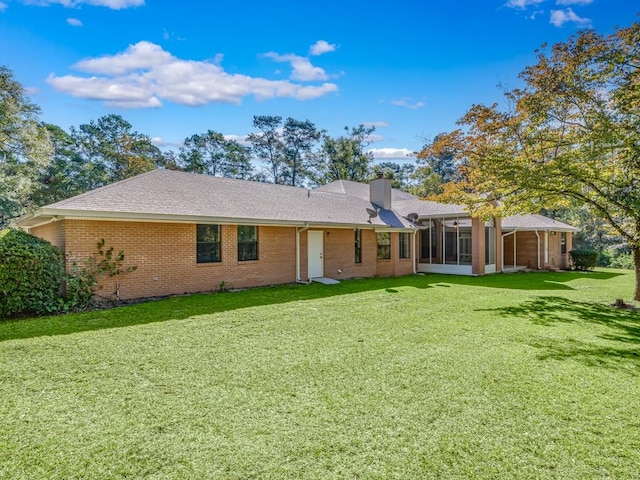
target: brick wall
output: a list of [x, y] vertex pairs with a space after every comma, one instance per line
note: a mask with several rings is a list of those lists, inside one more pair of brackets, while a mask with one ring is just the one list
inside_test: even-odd
[[[413, 266], [412, 259], [399, 259], [398, 232], [391, 233], [391, 260], [377, 260], [377, 235], [373, 230], [361, 229], [362, 257], [362, 263], [355, 264], [355, 234], [353, 229], [323, 229], [324, 261], [324, 275], [331, 278], [342, 279], [381, 276], [399, 276], [413, 273]], [[307, 231], [301, 233], [300, 249], [301, 253], [301, 280], [308, 280], [307, 266], [308, 254]], [[410, 248], [413, 253], [413, 234], [410, 233]]]
[[46, 224], [33, 228], [30, 231], [32, 234], [50, 242], [52, 244], [63, 250], [65, 249], [65, 221], [59, 221]]
[[196, 263], [196, 224], [188, 224], [66, 220], [66, 249], [74, 257], [80, 259], [95, 254], [97, 241], [104, 238], [106, 248], [113, 247], [116, 252], [123, 250], [125, 254], [125, 266], [137, 266], [136, 271], [104, 280], [100, 294], [110, 294], [116, 290], [116, 281], [120, 283], [120, 295], [123, 299], [217, 290], [223, 281], [228, 288], [238, 288], [295, 282], [295, 229], [291, 228], [261, 226], [258, 231], [259, 241], [259, 259], [255, 261], [237, 261], [237, 226], [223, 224], [221, 234], [221, 262], [202, 264]]
[[[516, 257], [517, 265], [534, 269], [538, 269], [538, 238], [535, 232], [526, 231], [516, 232]], [[548, 260], [545, 265], [545, 231], [539, 231], [538, 234], [540, 238], [540, 267], [543, 269], [547, 267], [556, 268], [568, 268], [568, 254], [562, 254], [560, 244], [561, 233], [557, 231], [555, 235], [550, 233], [547, 235], [548, 241]], [[513, 234], [504, 238], [504, 249], [505, 265], [513, 265]], [[567, 239], [567, 253], [572, 249], [572, 233], [566, 233]]]
[[[116, 253], [122, 250], [125, 255], [125, 267], [137, 266], [135, 271], [103, 280], [98, 295], [111, 296], [117, 289], [121, 298], [126, 299], [217, 290], [223, 281], [228, 288], [241, 288], [265, 285], [291, 283], [296, 282], [296, 227], [258, 227], [259, 249], [257, 261], [237, 261], [237, 225], [221, 225], [221, 262], [198, 264], [196, 258], [196, 224], [75, 220], [65, 220], [31, 229], [32, 233], [64, 248], [71, 261], [80, 261], [97, 253], [97, 244], [101, 239], [105, 239], [105, 248], [113, 247]], [[379, 276], [395, 276], [413, 273], [412, 259], [399, 259], [399, 233], [391, 233], [391, 260], [377, 260], [377, 238], [374, 230], [362, 230], [362, 263], [355, 264], [355, 235], [353, 229], [323, 229], [324, 253], [324, 276], [339, 279]], [[300, 232], [300, 278], [307, 281], [307, 233]], [[410, 233], [410, 247], [413, 254], [413, 237]]]
[[485, 273], [485, 259], [486, 255], [485, 248], [485, 229], [484, 222], [478, 218], [472, 218], [472, 274], [481, 275]]

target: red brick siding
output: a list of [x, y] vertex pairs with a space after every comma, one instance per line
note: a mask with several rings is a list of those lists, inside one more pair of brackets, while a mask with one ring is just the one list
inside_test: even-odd
[[484, 222], [477, 218], [472, 218], [472, 274], [481, 275], [485, 273], [485, 233]]
[[43, 239], [48, 241], [52, 244], [63, 250], [65, 249], [65, 223], [62, 221], [42, 225], [31, 229], [30, 233]]
[[[525, 231], [520, 232], [516, 232], [516, 255], [517, 265], [534, 269], [538, 268], [538, 238], [535, 232]], [[538, 234], [540, 238], [540, 268], [544, 269], [545, 267], [558, 268], [568, 268], [568, 254], [561, 254], [560, 239], [562, 233], [548, 234], [548, 261], [545, 265], [545, 232], [539, 230]], [[504, 238], [504, 249], [505, 265], [513, 265], [513, 240], [514, 233]], [[567, 252], [570, 251], [572, 243], [572, 235], [569, 231], [567, 234]]]
[[237, 257], [237, 226], [223, 224], [221, 238], [222, 262], [199, 265], [196, 261], [196, 224], [174, 224], [156, 223], [66, 220], [67, 251], [74, 257], [80, 259], [95, 254], [97, 241], [104, 239], [106, 248], [113, 247], [116, 252], [124, 250], [126, 266], [136, 266], [137, 270], [104, 281], [103, 293], [115, 292], [116, 282], [120, 282], [120, 294], [122, 298], [133, 298], [216, 290], [223, 280], [228, 287], [237, 288], [295, 282], [295, 229], [278, 227], [259, 227], [259, 260], [238, 262]]
[[[391, 260], [377, 260], [377, 234], [372, 230], [361, 230], [362, 255], [362, 263], [355, 264], [355, 234], [353, 229], [323, 229], [324, 265], [324, 275], [329, 278], [342, 279], [381, 276], [399, 276], [413, 273], [412, 259], [399, 259], [398, 232], [391, 233]], [[307, 266], [308, 256], [307, 231], [300, 233], [301, 280], [308, 280]], [[410, 237], [410, 248], [413, 253], [413, 237], [411, 232]]]
[[[63, 247], [72, 260], [80, 261], [97, 254], [97, 244], [101, 239], [105, 239], [105, 248], [113, 247], [115, 252], [123, 251], [125, 255], [125, 266], [137, 266], [136, 270], [116, 277], [103, 279], [99, 294], [105, 296], [113, 295], [119, 283], [119, 296], [124, 299], [217, 290], [223, 281], [228, 288], [240, 288], [276, 284], [291, 283], [296, 280], [296, 227], [258, 227], [258, 261], [237, 261], [237, 225], [221, 225], [221, 263], [198, 264], [196, 260], [196, 224], [74, 220], [67, 220], [34, 228], [33, 233]], [[324, 245], [324, 276], [339, 279], [363, 277], [405, 275], [413, 272], [412, 259], [399, 259], [398, 232], [391, 233], [391, 260], [377, 260], [377, 238], [374, 230], [362, 230], [362, 263], [355, 264], [355, 237], [353, 229], [324, 229], [323, 233]], [[307, 280], [307, 231], [300, 233], [300, 271], [302, 280]], [[413, 237], [410, 233], [410, 247], [413, 255]]]

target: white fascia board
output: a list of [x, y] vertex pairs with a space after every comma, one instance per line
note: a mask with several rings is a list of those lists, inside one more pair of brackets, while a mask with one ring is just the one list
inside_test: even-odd
[[306, 226], [314, 228], [371, 229], [376, 227], [369, 224], [354, 224], [285, 220], [271, 219], [198, 216], [163, 214], [101, 211], [70, 210], [64, 209], [49, 209], [45, 208], [37, 211], [33, 214], [20, 221], [22, 226], [32, 228], [60, 220], [83, 220], [106, 221], [139, 222], [168, 223], [183, 223], [249, 225], [280, 226], [289, 227], [302, 227]]
[[505, 231], [532, 232], [539, 231], [543, 232], [547, 231], [548, 232], [552, 231], [563, 232], [576, 233], [582, 231], [575, 227], [552, 227], [548, 226], [542, 227], [506, 227], [502, 226], [500, 230]]
[[471, 219], [474, 218], [465, 211], [460, 211], [462, 212], [458, 212], [443, 214], [431, 214], [425, 215], [419, 214], [418, 220], [440, 219], [467, 218]]
[[408, 228], [390, 227], [374, 227], [374, 231], [377, 233], [394, 232], [413, 232], [417, 229], [406, 227]]

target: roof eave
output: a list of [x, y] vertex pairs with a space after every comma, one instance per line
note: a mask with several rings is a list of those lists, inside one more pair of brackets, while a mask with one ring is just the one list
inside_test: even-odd
[[107, 221], [142, 222], [167, 223], [208, 223], [242, 225], [253, 225], [324, 228], [371, 229], [390, 228], [396, 230], [406, 230], [411, 228], [392, 227], [382, 224], [332, 222], [322, 221], [294, 220], [252, 218], [224, 217], [207, 216], [127, 212], [94, 211], [42, 208], [32, 214], [26, 215], [17, 221], [18, 226], [25, 228], [33, 228], [61, 220], [84, 220]]

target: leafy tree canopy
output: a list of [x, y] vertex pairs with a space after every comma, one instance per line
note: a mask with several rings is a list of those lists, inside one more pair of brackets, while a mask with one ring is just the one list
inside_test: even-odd
[[538, 51], [537, 62], [520, 73], [524, 87], [505, 92], [507, 107], [474, 105], [459, 122], [466, 129], [454, 132], [435, 142], [431, 149], [450, 149], [456, 152], [456, 161], [464, 165], [465, 181], [445, 187], [444, 199], [464, 202], [481, 215], [494, 213], [496, 207], [486, 200], [488, 195], [501, 201], [503, 212], [536, 212], [546, 206], [585, 206], [593, 216], [604, 219], [610, 229], [629, 243], [635, 256], [636, 282], [635, 300], [640, 300], [640, 24], [636, 23], [609, 36], [602, 36], [592, 31], [584, 31], [566, 41]]

